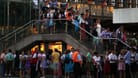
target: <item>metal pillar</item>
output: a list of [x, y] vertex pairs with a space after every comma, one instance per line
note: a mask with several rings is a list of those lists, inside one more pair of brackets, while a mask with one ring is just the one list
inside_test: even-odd
[[9, 18], [10, 20], [9, 11], [9, 6], [10, 2], [11, 1], [7, 0], [7, 28], [9, 32]]

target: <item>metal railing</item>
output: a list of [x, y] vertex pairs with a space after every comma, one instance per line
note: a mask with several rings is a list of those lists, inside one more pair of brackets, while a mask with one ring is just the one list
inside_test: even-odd
[[[121, 44], [121, 46], [125, 47], [130, 47], [128, 48], [132, 47], [128, 45], [128, 44], [117, 38], [100, 38], [96, 37], [89, 32], [85, 29], [80, 26], [78, 26], [79, 30], [77, 31], [74, 30], [74, 26], [75, 27], [73, 24], [69, 24], [65, 19], [53, 19], [54, 23], [54, 26], [48, 27], [50, 26], [47, 26], [46, 20], [34, 20], [30, 21], [22, 26], [16, 29], [12, 32], [8, 34], [1, 38], [0, 39], [1, 46], [0, 47], [1, 50], [7, 48], [12, 45], [14, 45], [28, 36], [36, 34], [57, 34], [61, 33], [68, 34], [75, 38], [77, 40], [82, 44], [86, 46], [87, 48], [103, 53], [103, 51], [107, 49], [106, 47], [106, 49], [104, 48], [105, 46], [104, 40], [108, 40], [106, 41], [110, 42], [110, 45], [107, 45], [108, 48], [111, 44], [113, 47], [115, 41], [116, 42]], [[80, 31], [82, 31], [86, 34], [85, 39], [82, 37], [85, 37], [81, 35], [82, 32]]]

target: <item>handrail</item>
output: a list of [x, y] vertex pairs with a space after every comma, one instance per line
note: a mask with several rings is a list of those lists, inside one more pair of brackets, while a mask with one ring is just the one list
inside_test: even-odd
[[96, 37], [93, 35], [89, 32], [80, 26], [78, 26], [79, 28], [88, 34], [92, 37]]
[[1, 38], [0, 39], [0, 40], [4, 39], [9, 36], [21, 29], [23, 28], [32, 22], [36, 21], [34, 20], [32, 20], [30, 21], [22, 26], [21, 26], [10, 33], [9, 33]]
[[[33, 22], [37, 22], [35, 23], [40, 22], [44, 22], [44, 20], [32, 20], [22, 26], [16, 29], [12, 32], [6, 35], [1, 38], [0, 39], [1, 40], [2, 40], [10, 36], [11, 37], [10, 35], [12, 35], [13, 38], [14, 33], [17, 33], [15, 32], [19, 33], [17, 32], [19, 30], [22, 30], [20, 31], [19, 32], [21, 32], [23, 30], [25, 30], [23, 28]], [[100, 39], [105, 39], [112, 40], [110, 39], [114, 40], [112, 39], [120, 41], [121, 43], [130, 48], [132, 47], [118, 38], [103, 38], [97, 37], [92, 34], [80, 26], [78, 26], [79, 28], [85, 32], [90, 36], [93, 38]], [[65, 19], [52, 19], [55, 20], [67, 20]]]
[[123, 44], [130, 48], [131, 48], [131, 46], [121, 40], [122, 39], [116, 38], [99, 38], [97, 39], [102, 39], [113, 40], [117, 40], [121, 42]]
[[96, 38], [97, 39], [105, 39], [112, 40], [110, 39], [114, 40], [118, 40], [119, 41], [126, 46], [130, 48], [131, 48], [131, 46], [121, 40], [122, 39], [116, 38], [104, 38], [96, 37], [89, 32], [83, 28], [79, 26], [79, 28], [88, 34], [92, 37]]
[[121, 40], [122, 39], [117, 38], [118, 42], [119, 41], [128, 47], [131, 48], [131, 46]]

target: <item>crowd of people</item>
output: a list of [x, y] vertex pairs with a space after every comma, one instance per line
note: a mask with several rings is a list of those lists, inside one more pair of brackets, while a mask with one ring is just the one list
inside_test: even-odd
[[[41, 31], [44, 31], [45, 28], [49, 28], [49, 33], [53, 33], [54, 29], [54, 25], [58, 33], [59, 32], [65, 32], [65, 30], [66, 29], [67, 29], [66, 32], [70, 33], [69, 34], [73, 33], [74, 35], [74, 32], [72, 31], [79, 32], [80, 36], [80, 40], [84, 40], [88, 38], [86, 37], [89, 37], [88, 33], [89, 33], [95, 36], [95, 37], [104, 38], [116, 38], [116, 37], [120, 39], [125, 42], [126, 42], [127, 36], [126, 38], [127, 34], [126, 30], [124, 30], [123, 26], [119, 26], [121, 27], [117, 29], [110, 29], [109, 25], [108, 27], [107, 25], [106, 28], [103, 28], [102, 24], [101, 26], [101, 19], [99, 18], [93, 18], [93, 15], [91, 15], [89, 10], [87, 8], [84, 12], [80, 13], [80, 11], [76, 8], [71, 6], [67, 3], [63, 3], [59, 5], [58, 6], [58, 2], [55, 0], [53, 0], [49, 2], [47, 1], [45, 1], [43, 6], [42, 7], [40, 15], [41, 16], [41, 20], [43, 20], [43, 25], [41, 27]], [[68, 27], [66, 28], [64, 27]]]
[[[33, 51], [28, 50], [28, 51], [15, 52], [10, 49], [7, 51], [8, 50], [3, 50], [0, 54], [0, 74], [2, 77], [7, 76], [18, 76], [21, 78], [40, 78], [38, 77], [44, 78], [48, 75], [52, 75], [53, 77], [54, 78], [63, 78], [61, 77], [70, 78], [81, 78], [82, 76], [86, 76], [89, 78], [118, 78], [116, 77], [123, 78], [138, 78], [137, 74], [138, 70], [137, 68], [138, 64], [138, 47], [132, 47], [125, 49], [122, 45], [118, 46], [120, 50], [116, 50], [112, 47], [113, 45], [109, 39], [107, 42], [107, 38], [118, 38], [122, 40], [123, 42], [127, 43], [126, 31], [121, 27], [116, 30], [115, 32], [111, 32], [110, 28], [103, 29], [101, 25], [101, 21], [98, 17], [95, 21], [92, 20], [92, 16], [89, 14], [89, 10], [85, 10], [85, 12], [84, 13], [80, 13], [76, 8], [70, 7], [69, 8], [68, 4], [63, 4], [59, 6], [61, 7], [57, 9], [58, 5], [56, 0], [51, 0], [53, 1], [44, 1], [44, 5], [42, 6], [42, 10], [40, 16], [41, 16], [41, 20], [43, 20], [43, 24], [41, 28], [42, 31], [45, 31], [45, 28], [49, 27], [49, 33], [53, 34], [53, 26], [55, 25], [58, 30], [58, 32], [63, 32], [65, 28], [65, 24], [67, 21], [67, 30], [69, 34], [74, 34], [74, 32], [72, 31], [79, 32], [80, 38], [80, 40], [85, 40], [91, 37], [88, 33], [89, 33], [96, 37], [97, 38], [103, 38], [103, 42], [105, 47], [104, 51], [105, 55], [103, 56], [100, 55], [99, 52], [93, 51], [86, 52], [87, 54], [86, 56], [82, 55], [79, 49], [75, 49], [73, 48], [61, 52], [56, 49], [52, 50], [52, 49], [42, 52], [37, 48]], [[93, 42], [95, 42], [95, 46], [97, 41], [93, 39]]]
[[116, 77], [123, 78], [137, 78], [137, 74], [138, 70], [137, 68], [138, 64], [138, 52], [137, 47], [132, 47], [134, 48], [126, 49], [121, 49], [121, 51], [117, 55], [115, 50], [111, 49], [107, 51], [106, 52], [104, 56], [102, 56], [97, 52], [89, 51], [86, 56], [82, 55], [79, 49], [77, 49], [71, 48], [70, 50], [66, 50], [62, 52], [58, 51], [59, 50], [55, 48], [54, 50], [50, 49], [46, 52], [41, 52], [37, 47], [34, 51], [30, 51], [14, 52], [11, 50], [4, 50], [0, 55], [0, 74], [2, 77], [7, 76], [18, 76], [21, 78], [45, 78], [45, 77], [50, 75], [54, 77], [52, 78], [80, 78], [83, 76], [90, 78], [118, 78]]

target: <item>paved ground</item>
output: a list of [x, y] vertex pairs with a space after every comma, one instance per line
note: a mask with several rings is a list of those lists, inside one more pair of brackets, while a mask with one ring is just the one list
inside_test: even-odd
[[[20, 78], [18, 77], [13, 77], [15, 76], [9, 77], [1, 77], [0, 75], [0, 78]], [[53, 76], [51, 75], [49, 75], [44, 78], [53, 78]], [[90, 77], [82, 76], [82, 78], [88, 78]], [[24, 77], [27, 78], [29, 77]], [[64, 78], [64, 77], [63, 76], [63, 78]]]

